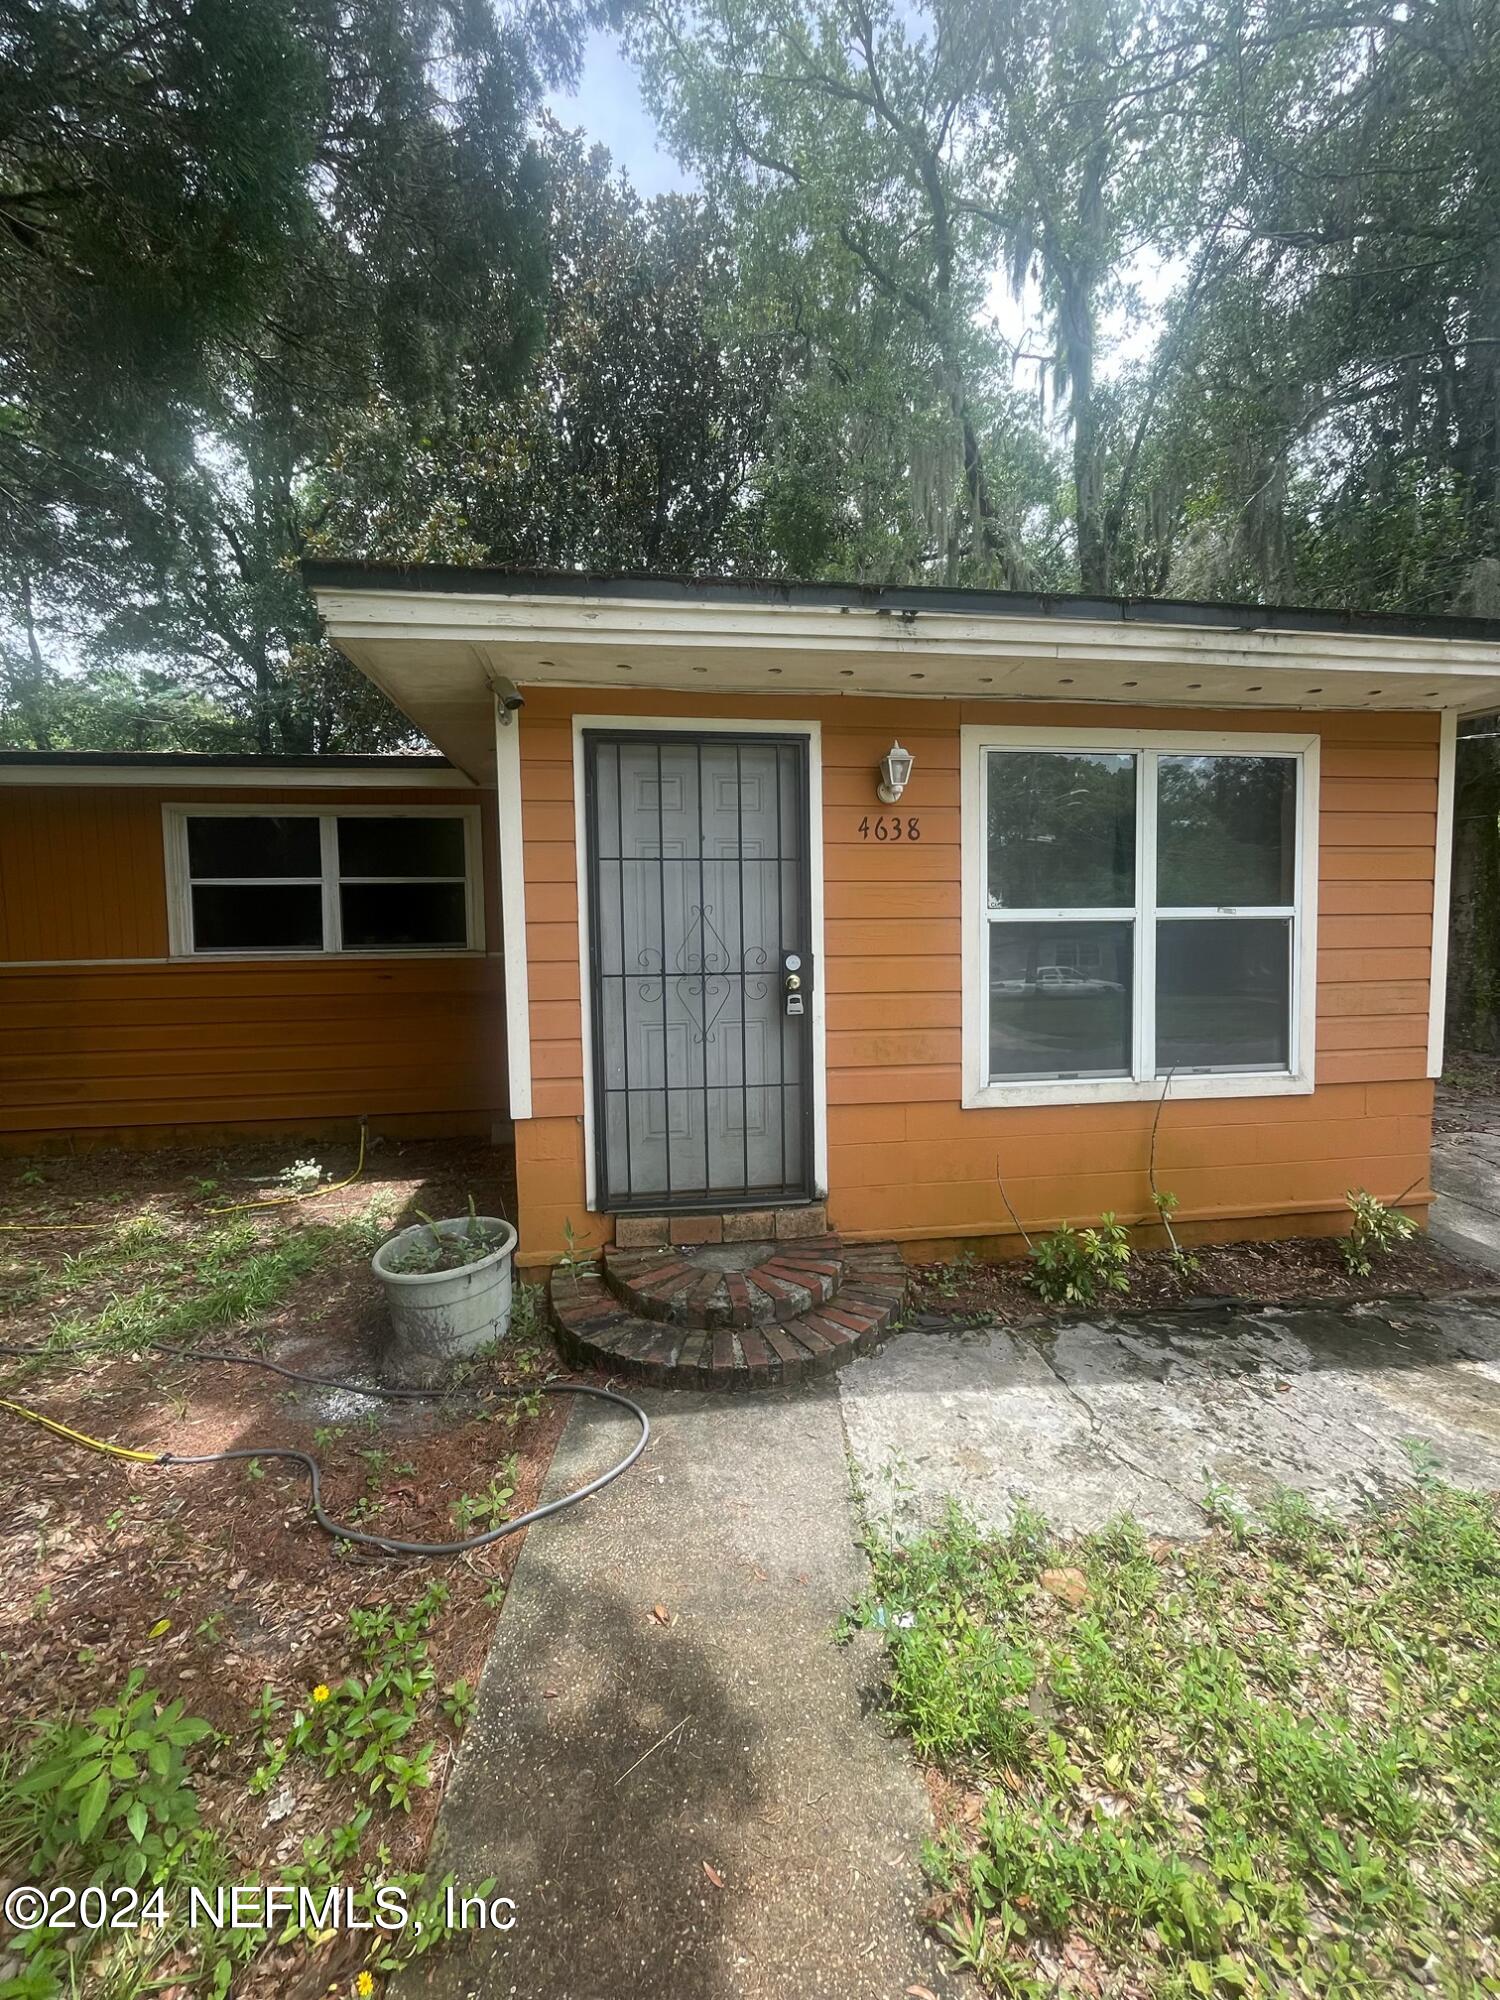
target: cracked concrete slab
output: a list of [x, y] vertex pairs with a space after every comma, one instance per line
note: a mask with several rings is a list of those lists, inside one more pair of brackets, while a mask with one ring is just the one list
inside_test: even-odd
[[1342, 1515], [1384, 1499], [1413, 1480], [1410, 1439], [1428, 1446], [1445, 1478], [1473, 1487], [1500, 1487], [1500, 1317], [1491, 1305], [1457, 1302], [1093, 1319], [1040, 1330], [909, 1331], [838, 1377], [846, 1425], [872, 1519], [894, 1533], [912, 1533], [957, 1498], [985, 1525], [1004, 1526], [1022, 1501], [1037, 1508], [1062, 1532], [1086, 1532], [1128, 1512], [1155, 1533], [1189, 1537], [1206, 1529], [1200, 1502], [1211, 1481], [1257, 1512], [1279, 1487], [1292, 1487]]

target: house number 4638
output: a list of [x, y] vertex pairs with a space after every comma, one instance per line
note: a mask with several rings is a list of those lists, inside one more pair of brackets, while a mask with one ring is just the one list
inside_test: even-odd
[[917, 841], [921, 838], [919, 816], [879, 815], [872, 817], [867, 815], [861, 820], [858, 831], [862, 840], [874, 839], [881, 842], [906, 840]]

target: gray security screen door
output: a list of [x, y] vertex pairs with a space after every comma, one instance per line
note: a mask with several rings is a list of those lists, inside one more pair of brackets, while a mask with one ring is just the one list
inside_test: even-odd
[[[597, 1188], [601, 1209], [720, 1208], [810, 1197], [812, 1144], [807, 744], [797, 737], [587, 732], [585, 751]], [[799, 954], [806, 1014], [787, 1015], [783, 959]]]

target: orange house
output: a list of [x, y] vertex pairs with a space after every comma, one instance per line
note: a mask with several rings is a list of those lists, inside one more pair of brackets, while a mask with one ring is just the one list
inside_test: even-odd
[[827, 1225], [848, 1244], [899, 1244], [903, 1252], [1014, 1250], [1018, 1234], [1099, 1215], [1151, 1219], [1150, 1153], [1188, 1241], [1337, 1230], [1352, 1187], [1426, 1204], [1432, 1092], [1440, 1061], [1456, 718], [1500, 705], [1500, 624], [859, 585], [793, 585], [310, 563], [305, 574], [334, 639], [497, 808], [509, 1076], [524, 1262], [546, 1263], [570, 1244], [632, 1246], [785, 1236]]
[[439, 757], [291, 758], [0, 752], [0, 1146], [21, 1151], [80, 1144], [202, 1141], [223, 1131], [347, 1132], [363, 1116], [385, 1132], [489, 1135], [508, 1118], [495, 795]]

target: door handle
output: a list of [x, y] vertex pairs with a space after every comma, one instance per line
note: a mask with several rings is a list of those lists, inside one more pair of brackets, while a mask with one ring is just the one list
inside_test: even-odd
[[810, 958], [798, 952], [788, 952], [783, 955], [783, 986], [784, 1012], [789, 1017], [804, 1016], [806, 1009], [806, 997], [811, 984]]

